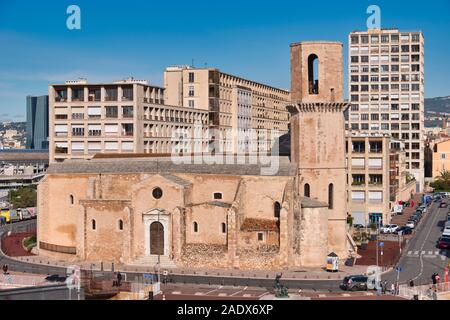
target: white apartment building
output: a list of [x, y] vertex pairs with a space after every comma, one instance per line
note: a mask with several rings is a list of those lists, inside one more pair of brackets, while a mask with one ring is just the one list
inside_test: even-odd
[[[250, 129], [254, 129], [251, 148], [255, 151], [270, 151], [274, 142], [271, 130], [278, 131], [279, 135], [288, 134], [289, 114], [286, 110], [286, 105], [290, 99], [290, 92], [288, 91], [225, 73], [215, 68], [197, 68], [186, 66], [176, 66], [165, 69], [164, 76], [165, 98], [168, 104], [201, 109], [209, 111], [209, 127], [217, 132], [210, 134], [214, 143], [214, 150], [224, 152], [247, 152], [247, 137], [243, 132]], [[235, 134], [231, 137], [227, 136], [227, 131]], [[241, 131], [240, 138], [235, 133]], [[222, 137], [216, 137], [218, 131]]]
[[[66, 159], [82, 159], [91, 158], [98, 153], [139, 153], [170, 154], [174, 152], [190, 152], [208, 149], [208, 139], [204, 139], [208, 133], [208, 112], [200, 109], [166, 105], [164, 99], [164, 89], [156, 86], [150, 86], [146, 81], [131, 79], [102, 84], [88, 84], [87, 80], [68, 81], [64, 84], [49, 85], [49, 143], [50, 162], [62, 161]], [[177, 138], [181, 133], [183, 138]], [[185, 132], [190, 133], [186, 138]]]
[[405, 141], [406, 160], [406, 170], [415, 176], [418, 190], [422, 190], [424, 185], [424, 39], [423, 34], [419, 32], [403, 32], [396, 29], [370, 29], [366, 31], [356, 31], [349, 34], [349, 97], [351, 104], [347, 126], [351, 131], [389, 133], [393, 139], [400, 139]]

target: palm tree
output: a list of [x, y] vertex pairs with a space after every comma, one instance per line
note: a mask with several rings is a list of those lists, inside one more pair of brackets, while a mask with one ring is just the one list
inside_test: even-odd
[[446, 184], [450, 184], [450, 171], [448, 170], [444, 170], [440, 172], [440, 175], [439, 180], [443, 181]]

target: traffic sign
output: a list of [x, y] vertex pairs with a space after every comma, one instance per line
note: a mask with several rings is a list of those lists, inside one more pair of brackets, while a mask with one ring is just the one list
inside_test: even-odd
[[384, 247], [385, 243], [384, 245], [384, 242], [380, 242], [379, 245], [379, 247]]
[[143, 274], [143, 278], [147, 280], [151, 280], [151, 282], [154, 278], [154, 275], [150, 274]]
[[395, 269], [397, 272], [401, 272], [402, 270], [403, 269], [399, 266], [398, 265]]

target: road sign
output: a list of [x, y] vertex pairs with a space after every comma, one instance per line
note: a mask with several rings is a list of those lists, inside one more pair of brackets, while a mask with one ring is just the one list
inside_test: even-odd
[[398, 265], [395, 269], [395, 271], [400, 272], [402, 271], [402, 268], [399, 266]]
[[143, 274], [143, 278], [147, 280], [153, 280], [154, 278], [155, 277], [151, 274]]
[[380, 242], [379, 245], [379, 247], [384, 247], [385, 243], [384, 245], [384, 242]]

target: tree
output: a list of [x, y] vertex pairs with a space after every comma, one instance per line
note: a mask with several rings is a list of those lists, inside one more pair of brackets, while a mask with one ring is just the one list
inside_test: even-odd
[[37, 206], [37, 192], [35, 187], [33, 186], [28, 186], [26, 187], [22, 187], [16, 190], [11, 190], [9, 193], [9, 198], [11, 202], [12, 207], [16, 209], [18, 208], [35, 207]]
[[450, 171], [446, 170], [444, 170], [440, 172], [440, 176], [435, 178], [437, 179], [429, 185], [435, 189], [435, 191], [449, 191], [450, 189]]

